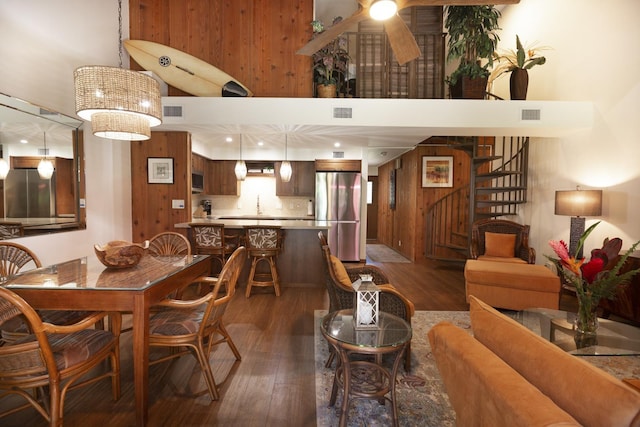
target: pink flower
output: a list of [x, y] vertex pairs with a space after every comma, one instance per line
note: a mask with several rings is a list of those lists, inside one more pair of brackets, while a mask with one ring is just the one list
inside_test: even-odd
[[566, 243], [562, 240], [558, 241], [551, 240], [549, 244], [558, 256], [562, 265], [578, 276], [580, 276], [581, 272], [580, 268], [583, 262], [584, 262], [584, 258], [577, 261], [574, 257], [570, 256]]

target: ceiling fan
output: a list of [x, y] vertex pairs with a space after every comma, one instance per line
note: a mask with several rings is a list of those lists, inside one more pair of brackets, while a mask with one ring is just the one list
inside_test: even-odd
[[[437, 6], [456, 5], [465, 6], [491, 4], [516, 4], [521, 0], [390, 0], [358, 0], [359, 8], [355, 13], [325, 30], [295, 53], [310, 56], [322, 48], [348, 29], [353, 25], [367, 19], [371, 19], [371, 11], [380, 5], [378, 3], [396, 3], [397, 11], [414, 6]], [[395, 11], [391, 17], [384, 21], [384, 26], [389, 42], [399, 64], [402, 65], [420, 56], [421, 53], [414, 36], [401, 17]]]

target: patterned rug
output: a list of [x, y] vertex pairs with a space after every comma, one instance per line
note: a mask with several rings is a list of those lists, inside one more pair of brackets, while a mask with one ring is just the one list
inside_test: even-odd
[[366, 256], [373, 262], [398, 263], [411, 263], [408, 259], [401, 255], [393, 249], [385, 245], [381, 244], [366, 244]]
[[[471, 332], [468, 311], [416, 311], [412, 320], [413, 333], [412, 342], [412, 370], [408, 375], [401, 365], [397, 377], [396, 390], [399, 426], [455, 426], [455, 414], [450, 404], [430, 349], [427, 334], [431, 327], [444, 320]], [[342, 392], [338, 393], [336, 404], [332, 407], [328, 407], [333, 379], [335, 364], [330, 368], [323, 367], [329, 354], [327, 344], [319, 330], [320, 320], [328, 312], [325, 310], [315, 310], [315, 359], [317, 427], [338, 426]], [[386, 426], [391, 425], [389, 405], [381, 405], [371, 400], [356, 400], [350, 406], [347, 426]], [[591, 356], [583, 359], [619, 378], [640, 378], [640, 356]]]

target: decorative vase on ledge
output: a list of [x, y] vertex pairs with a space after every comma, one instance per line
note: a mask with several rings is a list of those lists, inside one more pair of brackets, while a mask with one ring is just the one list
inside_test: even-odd
[[528, 77], [528, 70], [520, 68], [516, 68], [511, 72], [510, 81], [510, 100], [526, 100], [528, 85], [529, 78]]
[[323, 84], [318, 84], [317, 87], [317, 96], [320, 98], [335, 98], [336, 96], [336, 85], [334, 84], [325, 85]]

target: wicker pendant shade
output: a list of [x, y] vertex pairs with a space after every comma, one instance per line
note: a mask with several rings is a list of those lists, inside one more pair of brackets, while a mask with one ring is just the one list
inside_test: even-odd
[[74, 70], [76, 113], [82, 118], [92, 122], [93, 133], [97, 136], [113, 139], [130, 140], [145, 140], [150, 138], [150, 127], [161, 125], [161, 96], [158, 82], [151, 77], [142, 73], [117, 67], [101, 66], [84, 66]]

